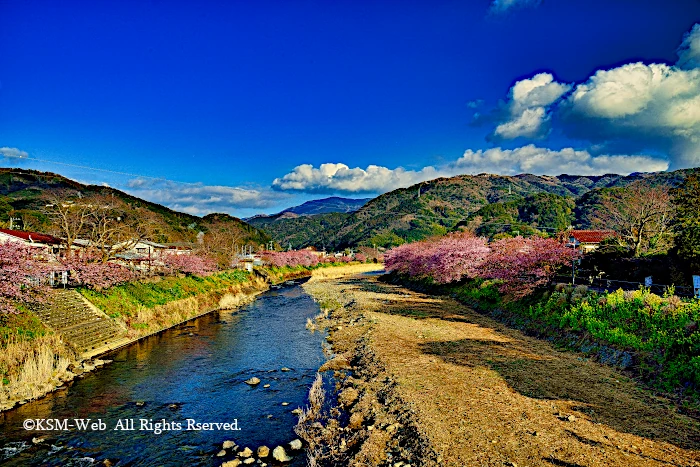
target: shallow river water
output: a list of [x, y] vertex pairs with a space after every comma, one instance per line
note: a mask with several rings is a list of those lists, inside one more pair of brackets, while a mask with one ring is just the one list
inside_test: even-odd
[[[306, 404], [307, 393], [317, 369], [325, 361], [322, 345], [325, 333], [312, 333], [305, 328], [306, 320], [319, 314], [318, 305], [296, 284], [265, 292], [254, 302], [238, 310], [214, 312], [101, 358], [114, 360], [111, 364], [74, 382], [68, 388], [0, 415], [0, 465], [16, 466], [102, 465], [107, 458], [114, 465], [219, 466], [225, 458], [216, 457], [223, 441], [229, 439], [254, 450], [262, 444], [272, 448], [295, 439], [293, 428], [297, 418], [291, 411]], [[36, 423], [36, 419], [69, 421], [71, 430], [26, 430], [22, 425]], [[211, 430], [191, 430], [191, 423], [237, 423], [238, 431], [215, 428]], [[243, 382], [254, 375], [262, 381], [256, 388]], [[299, 452], [291, 466], [305, 465], [304, 454]], [[87, 420], [96, 425], [80, 428], [76, 420]], [[47, 437], [45, 442], [34, 444], [32, 438]], [[156, 435], [158, 422], [166, 430]], [[280, 371], [284, 366], [292, 371]]]

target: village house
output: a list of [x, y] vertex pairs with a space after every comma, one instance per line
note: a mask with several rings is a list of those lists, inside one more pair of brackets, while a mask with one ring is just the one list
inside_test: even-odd
[[139, 257], [148, 260], [159, 260], [170, 249], [166, 245], [146, 240], [133, 241], [121, 242], [112, 246], [112, 249], [120, 252], [117, 256], [127, 254], [132, 257]]
[[55, 258], [61, 254], [63, 248], [61, 239], [53, 236], [36, 232], [8, 229], [1, 228], [0, 231], [0, 243], [11, 242], [16, 242], [21, 243], [41, 251], [45, 255], [44, 258], [49, 261]]
[[322, 258], [326, 256], [326, 252], [324, 251], [319, 251], [316, 247], [312, 246], [309, 246], [303, 249], [303, 250], [307, 251], [311, 253], [320, 258]]
[[568, 244], [574, 248], [586, 253], [591, 252], [597, 249], [603, 241], [614, 237], [617, 235], [615, 231], [609, 230], [570, 230], [564, 233], [568, 240]]

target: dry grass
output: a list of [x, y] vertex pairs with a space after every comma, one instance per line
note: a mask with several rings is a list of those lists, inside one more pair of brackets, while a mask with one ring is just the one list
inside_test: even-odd
[[307, 452], [308, 467], [314, 467], [318, 465], [323, 456], [323, 439], [320, 431], [312, 426], [316, 421], [320, 419], [323, 405], [325, 398], [325, 392], [323, 388], [323, 382], [321, 374], [317, 373], [314, 381], [309, 391], [309, 406], [303, 409], [299, 416], [298, 421], [294, 429], [296, 434], [307, 443], [308, 447]]
[[131, 316], [122, 316], [116, 319], [122, 319], [129, 330], [129, 337], [138, 338], [176, 325], [200, 315], [205, 312], [215, 309], [232, 309], [252, 301], [258, 292], [267, 286], [263, 280], [254, 280], [245, 287], [241, 285], [236, 285], [223, 290], [218, 290], [179, 300], [151, 308], [141, 306], [134, 310]]
[[[633, 381], [613, 369], [587, 360], [581, 354], [558, 351], [546, 342], [527, 337], [450, 299], [427, 296], [365, 278], [326, 282], [308, 289], [324, 300], [336, 299], [345, 305], [348, 322], [363, 316], [368, 325], [347, 327], [332, 333], [334, 346], [362, 339], [386, 372], [368, 374], [369, 381], [391, 378], [402, 401], [415, 408], [414, 423], [440, 457], [437, 464], [449, 466], [477, 465], [612, 466], [700, 465], [700, 425], [698, 421], [682, 414], [669, 402], [644, 391]], [[376, 465], [367, 460], [378, 455], [384, 438], [376, 436], [362, 451], [368, 455], [364, 465]], [[363, 404], [364, 395], [352, 410]], [[353, 423], [360, 423], [358, 415]]]
[[347, 355], [335, 355], [332, 359], [328, 360], [320, 367], [318, 371], [321, 372], [332, 370], [334, 371], [341, 370], [347, 370], [351, 368]]
[[55, 335], [46, 335], [30, 340], [23, 340], [17, 339], [7, 343], [0, 353], [0, 367], [5, 373], [0, 385], [0, 407], [10, 401], [35, 398], [48, 392], [59, 383], [59, 379], [66, 373], [67, 368], [76, 358], [74, 351], [66, 345]]
[[353, 264], [313, 269], [310, 282], [321, 280], [325, 280], [338, 278], [350, 275], [355, 275], [375, 271], [379, 271], [383, 269], [383, 264], [366, 263], [364, 264]]

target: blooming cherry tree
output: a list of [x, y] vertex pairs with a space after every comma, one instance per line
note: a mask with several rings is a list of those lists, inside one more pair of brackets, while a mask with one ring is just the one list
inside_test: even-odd
[[210, 259], [196, 254], [182, 255], [171, 254], [163, 257], [163, 262], [168, 269], [184, 274], [202, 276], [206, 276], [216, 271], [216, 265], [214, 261]]
[[107, 288], [135, 279], [136, 277], [135, 273], [129, 269], [121, 265], [110, 262], [102, 262], [99, 254], [90, 252], [82, 252], [81, 256], [75, 255], [59, 259], [61, 264], [60, 268], [69, 272], [70, 281], [75, 284], [99, 290]]
[[559, 267], [569, 264], [579, 256], [578, 252], [553, 239], [516, 237], [499, 240], [487, 245], [486, 239], [477, 237], [469, 233], [460, 233], [413, 243], [405, 244], [388, 251], [385, 256], [385, 269], [418, 278], [430, 278], [437, 283], [453, 283], [468, 278], [498, 279], [500, 291], [515, 298], [529, 294], [536, 288], [548, 282]]
[[300, 251], [288, 251], [284, 252], [270, 251], [264, 251], [262, 254], [263, 259], [269, 262], [272, 266], [279, 267], [289, 266], [290, 267], [303, 266], [308, 267], [315, 266], [319, 262], [318, 257], [311, 252], [306, 250], [302, 250]]
[[446, 283], [455, 282], [463, 279], [476, 277], [480, 267], [487, 257], [490, 251], [484, 238], [477, 237], [469, 233], [458, 233], [443, 237], [402, 245], [387, 252], [385, 256], [385, 265], [387, 270], [395, 271], [415, 277], [431, 278], [438, 283]]
[[41, 301], [48, 288], [46, 281], [47, 275], [52, 269], [48, 263], [36, 259], [37, 250], [17, 242], [7, 242], [0, 244], [0, 314], [7, 313], [17, 313], [16, 302], [27, 303]]
[[516, 237], [499, 240], [490, 244], [491, 253], [481, 269], [480, 276], [487, 279], [496, 279], [500, 281], [499, 290], [515, 298], [524, 296], [532, 292], [536, 288], [549, 282], [558, 268], [565, 265], [570, 265], [573, 260], [579, 257], [580, 253], [556, 240], [537, 237], [528, 238]]

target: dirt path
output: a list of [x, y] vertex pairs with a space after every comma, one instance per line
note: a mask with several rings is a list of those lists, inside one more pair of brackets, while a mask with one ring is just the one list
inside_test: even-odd
[[460, 466], [670, 466], [700, 466], [700, 423], [677, 412], [671, 404], [642, 390], [632, 381], [608, 367], [587, 360], [580, 354], [555, 349], [547, 342], [525, 336], [448, 298], [428, 296], [366, 277], [325, 281], [312, 281], [304, 287], [324, 305], [337, 303], [331, 337], [337, 351], [357, 351], [359, 342], [368, 347], [386, 375], [375, 376], [372, 381], [388, 378], [396, 382], [396, 391], [403, 402], [414, 409], [416, 426], [438, 458], [437, 465]]

